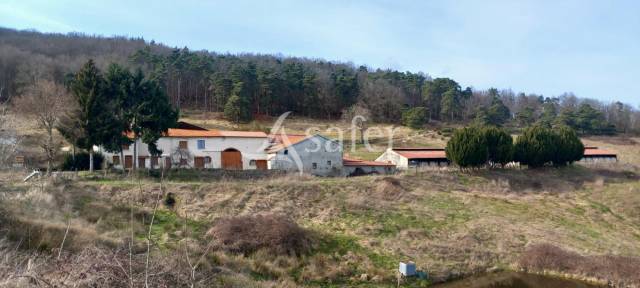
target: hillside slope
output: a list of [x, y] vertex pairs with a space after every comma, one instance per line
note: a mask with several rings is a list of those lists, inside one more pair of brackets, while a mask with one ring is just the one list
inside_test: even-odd
[[[162, 190], [176, 195], [177, 205], [173, 211], [161, 205], [151, 233], [153, 269], [162, 270], [168, 256], [176, 261], [171, 264], [182, 268], [168, 274], [178, 278], [188, 265], [178, 260], [188, 255], [195, 258], [204, 253], [207, 266], [197, 270], [197, 280], [213, 278], [242, 286], [249, 282], [259, 286], [280, 285], [314, 285], [322, 283], [394, 284], [397, 261], [411, 259], [428, 272], [435, 282], [498, 268], [515, 269], [520, 255], [528, 245], [548, 243], [587, 255], [609, 254], [640, 257], [640, 184], [637, 172], [618, 167], [598, 168], [570, 167], [565, 169], [481, 171], [470, 174], [457, 172], [438, 172], [406, 173], [391, 177], [321, 178], [289, 176], [258, 180], [199, 180], [193, 176], [169, 175]], [[19, 183], [17, 177], [3, 174], [1, 185], [4, 217], [2, 228], [12, 241], [27, 251], [36, 247], [55, 253], [63, 241], [67, 224], [71, 229], [63, 249], [65, 255], [72, 258], [96, 247], [110, 251], [126, 251], [128, 235], [134, 235], [136, 257], [144, 258], [146, 229], [161, 188], [161, 184], [149, 177], [141, 180], [98, 176], [84, 177], [72, 182], [60, 181], [43, 186]], [[211, 240], [205, 233], [220, 217], [266, 213], [285, 214], [313, 233], [316, 240], [311, 254], [301, 257], [258, 253], [245, 256], [208, 248]], [[47, 281], [57, 283], [66, 272], [49, 269], [31, 271]], [[65, 281], [73, 281], [78, 275], [69, 275]], [[159, 283], [167, 279], [154, 276]]]

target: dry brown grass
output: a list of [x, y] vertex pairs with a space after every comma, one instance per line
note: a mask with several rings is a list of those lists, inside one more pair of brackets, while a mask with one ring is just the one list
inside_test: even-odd
[[312, 240], [307, 231], [301, 228], [294, 222], [284, 216], [283, 215], [272, 215], [239, 216], [219, 219], [215, 225], [209, 230], [208, 235], [214, 238], [220, 248], [233, 253], [241, 253], [248, 255], [262, 249], [278, 254], [291, 255], [300, 255], [308, 253], [311, 248], [311, 244]]
[[[247, 255], [222, 249], [204, 253], [210, 237], [185, 236], [180, 225], [170, 225], [159, 230], [154, 240], [152, 263], [171, 257], [166, 263], [183, 258], [187, 249], [192, 261], [204, 254], [204, 259], [196, 274], [198, 280], [211, 275], [209, 284], [221, 287], [294, 287], [298, 285], [389, 285], [394, 282], [398, 260], [415, 260], [419, 267], [428, 271], [435, 282], [483, 272], [494, 267], [514, 268], [530, 243], [552, 243], [564, 249], [596, 255], [623, 255], [640, 256], [640, 169], [640, 148], [636, 139], [591, 137], [585, 143], [619, 152], [619, 164], [557, 169], [474, 171], [466, 174], [455, 171], [412, 171], [391, 176], [370, 176], [350, 178], [321, 178], [291, 175], [255, 180], [242, 179], [176, 178], [166, 183], [166, 192], [176, 195], [175, 213], [171, 215], [181, 221], [191, 218], [206, 227], [220, 219], [247, 215], [284, 214], [314, 235], [314, 248], [302, 257], [255, 248]], [[67, 256], [80, 255], [86, 249], [98, 248], [105, 253], [123, 248], [117, 243], [127, 243], [129, 207], [134, 206], [135, 231], [144, 230], [142, 222], [148, 217], [159, 189], [157, 179], [147, 178], [136, 180], [105, 177], [80, 178], [77, 182], [51, 183], [44, 193], [20, 182], [21, 175], [7, 180], [0, 175], [0, 188], [13, 216], [33, 227], [38, 223], [54, 228], [56, 235], [48, 236], [50, 249], [42, 254], [56, 251], [69, 218], [71, 222], [70, 237], [64, 251]], [[447, 138], [432, 131], [418, 131], [401, 127], [395, 139], [397, 146], [443, 146]], [[196, 115], [194, 123], [221, 129], [242, 129], [269, 128], [270, 121], [238, 126]], [[366, 152], [359, 144], [353, 156], [372, 159], [386, 148], [386, 135], [373, 137], [374, 153]], [[286, 123], [288, 132], [299, 133], [318, 122], [295, 117]], [[348, 123], [331, 121], [318, 125], [322, 130], [334, 125], [348, 129]], [[189, 276], [185, 260], [181, 260], [177, 272], [161, 272]], [[621, 258], [606, 258], [598, 261], [614, 267]], [[117, 241], [110, 245], [97, 244], [100, 237]], [[75, 235], [92, 241], [76, 241]], [[328, 132], [328, 136], [337, 137], [336, 132]], [[619, 277], [609, 273], [604, 278]], [[347, 145], [344, 153], [352, 153]]]
[[523, 269], [536, 273], [551, 272], [562, 273], [572, 275], [577, 275], [588, 278], [594, 278], [618, 287], [640, 287], [640, 257], [631, 257], [611, 255], [589, 256], [583, 256], [577, 253], [565, 250], [550, 244], [540, 244], [530, 246], [522, 255], [519, 261], [519, 266]]
[[[134, 253], [130, 255], [127, 246], [109, 249], [91, 246], [72, 253], [63, 253], [60, 258], [45, 252], [17, 249], [15, 243], [0, 239], [0, 252], [4, 257], [0, 258], [0, 273], [3, 277], [0, 281], [0, 287], [143, 287], [145, 282], [145, 253]], [[236, 283], [240, 282], [232, 279], [244, 276], [228, 271], [222, 271], [216, 267], [204, 264], [196, 273], [192, 274], [188, 261], [184, 254], [179, 251], [155, 251], [151, 259], [149, 283], [149, 287], [208, 287], [221, 276], [229, 278], [227, 287], [245, 287]], [[253, 287], [265, 287], [253, 281], [244, 281], [243, 284], [253, 284]]]

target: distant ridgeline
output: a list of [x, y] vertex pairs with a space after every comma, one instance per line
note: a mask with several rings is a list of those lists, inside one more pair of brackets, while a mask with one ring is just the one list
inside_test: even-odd
[[147, 75], [161, 80], [172, 102], [176, 107], [203, 111], [224, 112], [227, 117], [236, 121], [250, 121], [257, 115], [275, 116], [286, 111], [294, 111], [294, 115], [318, 118], [336, 118], [362, 115], [376, 122], [399, 123], [418, 128], [430, 120], [460, 123], [478, 122], [488, 124], [522, 127], [538, 122], [549, 125], [564, 124], [574, 127], [582, 134], [609, 134], [617, 132], [640, 132], [640, 111], [620, 102], [604, 103], [594, 100], [578, 98], [569, 92], [553, 98], [498, 89], [478, 90], [463, 88], [453, 80], [445, 78], [432, 79], [428, 74], [375, 69], [348, 63], [340, 63], [317, 59], [255, 54], [220, 54], [213, 52], [173, 48], [140, 38], [104, 37], [74, 33], [70, 34], [46, 34], [33, 31], [20, 31], [0, 28], [0, 101], [19, 94], [35, 77], [48, 77], [62, 84], [89, 59], [94, 59], [98, 67], [103, 70], [112, 62], [134, 68], [141, 68]]

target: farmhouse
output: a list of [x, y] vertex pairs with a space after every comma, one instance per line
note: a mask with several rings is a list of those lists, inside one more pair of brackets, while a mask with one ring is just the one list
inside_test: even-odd
[[375, 160], [378, 162], [383, 162], [395, 164], [398, 169], [405, 170], [414, 167], [433, 167], [448, 166], [450, 163], [446, 156], [445, 150], [442, 148], [389, 148], [380, 156]]
[[277, 134], [270, 136], [271, 145], [267, 150], [268, 158], [267, 156], [269, 169], [273, 169], [305, 173], [320, 176], [338, 176], [342, 174], [343, 162], [343, 153], [342, 146], [336, 141], [325, 137], [318, 134], [309, 136], [296, 134]]
[[593, 146], [585, 146], [584, 155], [580, 162], [583, 163], [600, 163], [617, 162], [617, 154], [614, 152]]
[[163, 152], [158, 156], [151, 155], [147, 145], [138, 140], [135, 144], [124, 146], [122, 154], [103, 151], [108, 165], [117, 169], [130, 169], [134, 167], [150, 169], [188, 168], [205, 169], [227, 169], [231, 170], [270, 169], [297, 172], [320, 176], [355, 176], [373, 174], [387, 174], [395, 172], [395, 164], [388, 162], [367, 161], [343, 157], [343, 148], [339, 142], [319, 135], [283, 134], [268, 135], [262, 132], [210, 130], [186, 123], [180, 122], [177, 128], [171, 128], [157, 142], [157, 148]]
[[[128, 145], [123, 147], [123, 162], [119, 153], [110, 153], [103, 151], [107, 162], [114, 167], [128, 169], [133, 167], [154, 169], [159, 168], [183, 168], [244, 170], [257, 169], [267, 169], [266, 154], [264, 150], [268, 143], [268, 137], [264, 132], [238, 131], [209, 130], [189, 124], [183, 123], [177, 128], [169, 129], [166, 134], [157, 141], [157, 147], [163, 152], [159, 157], [153, 156], [149, 152], [147, 145], [138, 140], [136, 145]], [[137, 151], [137, 159], [134, 159], [134, 146]]]

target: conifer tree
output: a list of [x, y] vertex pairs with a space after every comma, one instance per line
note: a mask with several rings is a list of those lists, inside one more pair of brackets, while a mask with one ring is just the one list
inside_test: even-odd
[[513, 160], [513, 138], [503, 129], [495, 127], [488, 127], [483, 129], [483, 133], [487, 143], [488, 151], [488, 159], [489, 163], [493, 166], [497, 164], [501, 165], [502, 167]]
[[149, 152], [155, 156], [159, 155], [163, 152], [157, 148], [157, 140], [170, 128], [175, 126], [179, 115], [178, 111], [173, 108], [164, 90], [156, 80], [152, 79], [145, 79], [144, 74], [138, 69], [132, 78], [130, 96], [126, 99], [128, 116], [125, 118], [129, 120], [128, 126], [134, 136], [134, 159], [137, 165], [137, 140], [140, 139], [143, 143], [147, 144]]
[[524, 130], [523, 134], [517, 138], [515, 146], [514, 156], [514, 160], [533, 168], [541, 167], [552, 162], [556, 154], [556, 144], [557, 146], [556, 136], [551, 129], [540, 125], [535, 125]]
[[71, 84], [71, 90], [75, 100], [78, 104], [77, 117], [77, 123], [81, 132], [82, 138], [75, 139], [79, 147], [89, 151], [90, 159], [89, 171], [94, 171], [93, 162], [93, 146], [100, 143], [97, 135], [98, 123], [95, 123], [102, 105], [101, 99], [104, 85], [104, 80], [100, 72], [93, 61], [89, 60], [76, 75]]
[[460, 128], [455, 131], [452, 137], [448, 142], [446, 148], [446, 157], [461, 168], [472, 167], [479, 167], [487, 163], [488, 157], [488, 150], [486, 138], [484, 136], [483, 129], [477, 126]]
[[554, 156], [553, 161], [554, 166], [564, 166], [580, 160], [584, 154], [584, 146], [577, 135], [575, 131], [571, 128], [567, 126], [561, 126], [554, 129], [554, 133], [556, 138], [556, 152]]

